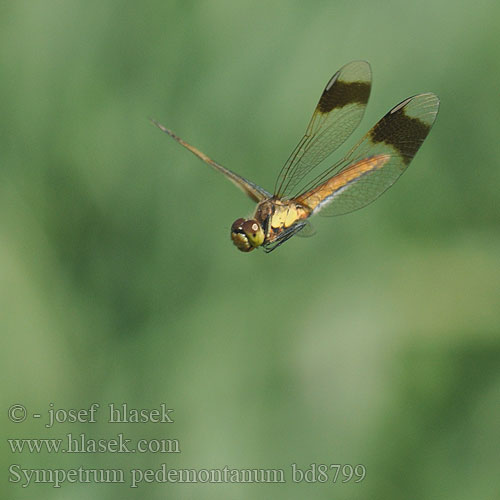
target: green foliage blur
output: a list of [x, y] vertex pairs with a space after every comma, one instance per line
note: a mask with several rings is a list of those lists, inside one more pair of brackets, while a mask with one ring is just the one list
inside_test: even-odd
[[[500, 138], [500, 3], [493, 1], [348, 2], [344, 1], [101, 1], [4, 1], [0, 9], [0, 253], [2, 368], [2, 489], [9, 499], [166, 499], [362, 499], [496, 498], [500, 489]], [[314, 238], [294, 238], [271, 254], [238, 252], [228, 237], [231, 222], [252, 212], [254, 204], [228, 182], [154, 127], [148, 119], [157, 119], [222, 164], [272, 191], [278, 171], [303, 133], [323, 87], [336, 70], [354, 58], [370, 61], [374, 86], [364, 121], [345, 147], [351, 146], [390, 108], [408, 96], [432, 90], [442, 99], [436, 125], [405, 175], [384, 196], [364, 210], [339, 218], [317, 218]], [[25, 488], [8, 470], [12, 463], [27, 469], [112, 468], [157, 470], [163, 462], [170, 468], [285, 469], [286, 484], [141, 483], [135, 490], [128, 484], [31, 484]], [[12, 453], [7, 438], [60, 438], [69, 433], [95, 438], [178, 438], [182, 453], [89, 454]], [[307, 470], [313, 464], [364, 464], [367, 472], [362, 482], [293, 483], [290, 464]], [[110, 402], [132, 408], [159, 408], [161, 402], [174, 409], [175, 424], [109, 424], [104, 411]], [[98, 422], [45, 425], [48, 408], [87, 409], [93, 401], [102, 405]], [[7, 409], [14, 404], [24, 404], [31, 416], [23, 423], [8, 422]]]

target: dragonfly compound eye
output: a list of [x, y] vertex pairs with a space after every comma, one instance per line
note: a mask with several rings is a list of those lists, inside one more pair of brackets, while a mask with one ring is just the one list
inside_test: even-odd
[[265, 235], [259, 223], [254, 220], [246, 220], [242, 218], [238, 218], [232, 225], [231, 230], [231, 238], [233, 242], [238, 248], [240, 250], [244, 252], [248, 252], [261, 245], [264, 241]]
[[250, 219], [252, 220], [247, 220], [242, 224], [242, 228], [248, 239], [252, 247], [257, 247], [263, 244], [265, 237], [264, 233], [260, 224], [256, 220]]

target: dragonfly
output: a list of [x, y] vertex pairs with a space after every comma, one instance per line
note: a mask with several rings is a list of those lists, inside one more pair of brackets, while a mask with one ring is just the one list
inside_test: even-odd
[[295, 235], [310, 236], [315, 232], [310, 223], [310, 218], [315, 215], [336, 216], [355, 211], [371, 203], [392, 185], [407, 168], [431, 130], [439, 110], [439, 98], [433, 93], [423, 93], [405, 99], [389, 111], [342, 159], [315, 176], [309, 174], [350, 136], [362, 120], [371, 90], [371, 67], [367, 61], [352, 61], [338, 70], [328, 82], [322, 93], [304, 135], [290, 155], [278, 174], [272, 194], [261, 187], [219, 164], [156, 121], [151, 120], [156, 126], [203, 161], [225, 176], [257, 203], [254, 214], [249, 218], [239, 218], [231, 225], [231, 239], [239, 250], [247, 253], [261, 247], [268, 254]]

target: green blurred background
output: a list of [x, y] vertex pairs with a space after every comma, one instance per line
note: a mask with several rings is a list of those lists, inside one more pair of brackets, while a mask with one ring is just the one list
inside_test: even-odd
[[[2, 368], [2, 487], [8, 498], [349, 499], [497, 498], [500, 490], [500, 265], [500, 140], [500, 4], [496, 1], [347, 2], [142, 1], [3, 1], [0, 26], [1, 99], [0, 242]], [[337, 69], [354, 58], [371, 61], [375, 81], [366, 115], [350, 146], [396, 103], [419, 92], [433, 91], [442, 98], [437, 124], [409, 170], [391, 190], [367, 209], [339, 218], [315, 220], [318, 235], [311, 239], [295, 238], [271, 254], [238, 252], [229, 240], [229, 224], [252, 211], [252, 201], [150, 124], [152, 116], [223, 164], [271, 191], [279, 169], [301, 136], [324, 85]], [[30, 485], [9, 482], [8, 465], [19, 464], [24, 468], [158, 468], [161, 462], [172, 468], [282, 468], [286, 474], [286, 484], [143, 484], [138, 488], [106, 484]], [[177, 438], [181, 454], [12, 454], [5, 439], [62, 437], [69, 432], [95, 438]], [[49, 408], [88, 408], [93, 401], [102, 404], [97, 424], [57, 424], [50, 430], [33, 417], [20, 424], [8, 422], [7, 408], [16, 402], [45, 417]], [[315, 464], [363, 464], [368, 472], [362, 483], [293, 484], [289, 468], [293, 462], [303, 469]], [[175, 411], [175, 424], [108, 424], [104, 411], [110, 401], [134, 408], [157, 408], [163, 402]]]

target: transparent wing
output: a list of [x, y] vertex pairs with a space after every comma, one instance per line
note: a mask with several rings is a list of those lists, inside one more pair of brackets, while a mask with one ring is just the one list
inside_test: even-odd
[[371, 87], [371, 72], [370, 65], [364, 61], [353, 61], [341, 68], [330, 80], [324, 90], [313, 114], [304, 136], [293, 151], [281, 170], [276, 181], [274, 193], [279, 197], [288, 197], [296, 188], [301, 179], [345, 141], [359, 124], [363, 116], [370, 93]]
[[310, 221], [310, 220], [306, 219], [306, 220], [300, 222], [303, 224], [303, 228], [297, 234], [298, 237], [301, 237], [306, 238], [314, 236], [316, 234], [316, 230]]
[[174, 134], [173, 132], [154, 120], [151, 120], [154, 125], [167, 134], [202, 160], [224, 175], [232, 182], [249, 196], [253, 200], [258, 203], [271, 197], [271, 194], [256, 184], [242, 177], [217, 163], [203, 153]]
[[362, 208], [373, 201], [395, 182], [408, 166], [427, 136], [436, 118], [439, 107], [439, 98], [430, 92], [411, 97], [398, 104], [376, 124], [342, 161], [332, 167], [312, 181], [312, 188], [295, 198], [296, 201], [311, 208], [314, 214], [329, 215], [341, 215]]

